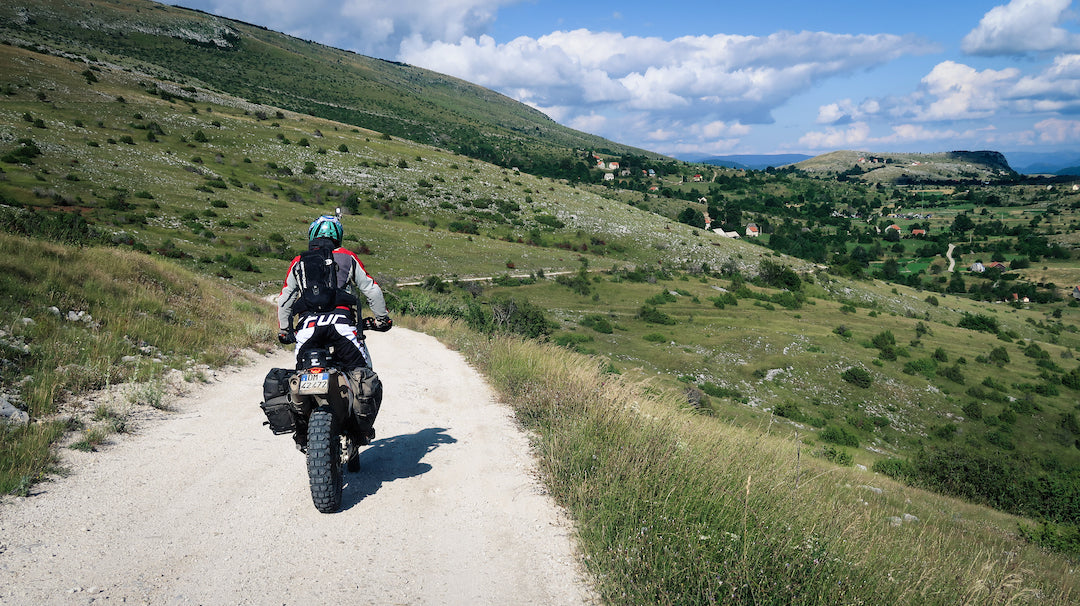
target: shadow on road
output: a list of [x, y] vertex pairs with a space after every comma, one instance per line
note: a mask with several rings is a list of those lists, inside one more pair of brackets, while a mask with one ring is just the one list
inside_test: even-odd
[[431, 465], [421, 462], [424, 457], [440, 445], [456, 443], [456, 439], [446, 433], [445, 428], [428, 428], [412, 434], [400, 435], [377, 440], [360, 451], [360, 470], [355, 473], [346, 473], [344, 477], [345, 482], [342, 498], [342, 509], [348, 509], [379, 490], [384, 483], [396, 480], [418, 476], [431, 470]]

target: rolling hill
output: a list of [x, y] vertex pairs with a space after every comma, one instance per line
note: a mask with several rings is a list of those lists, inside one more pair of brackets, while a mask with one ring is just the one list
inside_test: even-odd
[[542, 174], [558, 173], [583, 150], [613, 154], [632, 153], [659, 156], [564, 127], [536, 110], [480, 86], [413, 66], [368, 57], [279, 34], [261, 27], [200, 12], [141, 0], [44, 0], [32, 2], [9, 2], [0, 7], [0, 33], [8, 43], [29, 47], [40, 44], [89, 64], [113, 65], [165, 81], [165, 89], [183, 97], [185, 87], [209, 88], [250, 102], [329, 119], [444, 148], [485, 161]]
[[[275, 290], [312, 217], [342, 207], [347, 241], [387, 290], [397, 313], [444, 314], [488, 331], [510, 310], [531, 312], [513, 329], [602, 360], [605, 374], [648, 380], [646, 391], [673, 390], [687, 409], [722, 426], [764, 432], [814, 459], [899, 477], [918, 472], [925, 486], [1072, 528], [1080, 464], [1075, 407], [1079, 311], [1061, 300], [1039, 305], [987, 303], [895, 282], [836, 275], [823, 265], [671, 220], [702, 195], [758, 206], [746, 219], [772, 219], [802, 242], [840, 238], [866, 221], [799, 223], [843, 207], [876, 208], [901, 195], [933, 205], [934, 228], [944, 230], [956, 216], [991, 204], [946, 193], [868, 186], [848, 173], [867, 152], [829, 153], [781, 174], [694, 167], [641, 181], [639, 189], [609, 187], [595, 170], [587, 181], [530, 174], [511, 159], [574, 158], [573, 148], [641, 153], [543, 124], [543, 117], [502, 97], [429, 72], [345, 53], [243, 24], [145, 2], [40, 2], [0, 7], [5, 45], [0, 46], [0, 241], [9, 252], [0, 293], [5, 393], [15, 391], [35, 421], [51, 418], [60, 396], [170, 368], [189, 372], [209, 336], [268, 347], [273, 335], [256, 301]], [[933, 164], [933, 179], [1009, 178], [998, 154], [887, 155], [863, 176]], [[1040, 189], [992, 192], [1017, 207], [1009, 226], [1048, 222], [1052, 231], [1067, 231], [1075, 199]], [[994, 533], [1019, 542], [1015, 520], [987, 515], [971, 523], [944, 515], [962, 534], [992, 518]], [[196, 280], [214, 318], [202, 319], [182, 297]], [[501, 152], [493, 164], [469, 145], [483, 131]], [[66, 322], [47, 307], [85, 312], [100, 324]], [[224, 334], [209, 321], [228, 316], [237, 334]], [[869, 229], [850, 245], [882, 246]], [[348, 86], [329, 77], [342, 64]], [[126, 284], [139, 284], [138, 299], [130, 302]], [[423, 288], [395, 288], [396, 282], [419, 282]], [[216, 363], [228, 355], [225, 346], [213, 352]], [[1013, 209], [1002, 204], [987, 221]], [[689, 182], [700, 169], [706, 182]]]

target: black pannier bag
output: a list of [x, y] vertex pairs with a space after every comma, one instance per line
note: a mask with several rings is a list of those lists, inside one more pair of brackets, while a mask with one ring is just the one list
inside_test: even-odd
[[295, 420], [291, 403], [289, 397], [289, 380], [295, 371], [290, 369], [272, 368], [264, 380], [264, 400], [260, 405], [267, 418], [265, 425], [269, 425], [274, 434], [283, 434], [292, 432], [295, 428]]

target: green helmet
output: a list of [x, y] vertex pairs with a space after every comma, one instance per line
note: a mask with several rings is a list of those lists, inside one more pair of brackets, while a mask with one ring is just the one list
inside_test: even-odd
[[334, 241], [335, 245], [341, 245], [343, 234], [343, 228], [341, 222], [336, 216], [328, 215], [323, 215], [310, 224], [308, 234], [309, 242], [318, 238], [328, 238]]

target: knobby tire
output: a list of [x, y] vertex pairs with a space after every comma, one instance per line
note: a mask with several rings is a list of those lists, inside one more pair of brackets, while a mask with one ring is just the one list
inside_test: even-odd
[[307, 466], [312, 500], [317, 510], [323, 513], [334, 513], [341, 508], [343, 482], [341, 466], [341, 439], [332, 432], [332, 413], [327, 409], [318, 409], [311, 413], [308, 425]]

